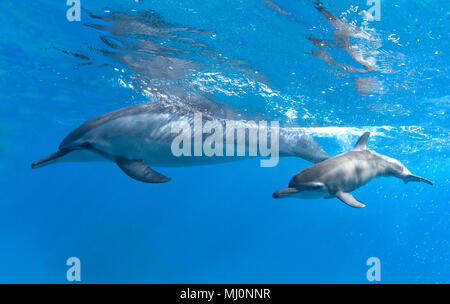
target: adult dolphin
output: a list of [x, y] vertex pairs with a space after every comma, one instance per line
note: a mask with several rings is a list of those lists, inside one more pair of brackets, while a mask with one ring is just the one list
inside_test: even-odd
[[[133, 106], [117, 110], [89, 120], [74, 130], [62, 141], [57, 152], [35, 162], [30, 167], [34, 169], [58, 162], [113, 161], [129, 176], [140, 181], [150, 183], [158, 183], [169, 182], [169, 178], [153, 170], [148, 166], [165, 167], [177, 167], [225, 162], [244, 158], [235, 154], [228, 156], [229, 142], [225, 142], [227, 136], [225, 127], [219, 127], [228, 124], [240, 126], [243, 120], [231, 119], [228, 111], [216, 106], [200, 107], [181, 103], [156, 101]], [[181, 131], [194, 128], [193, 138], [199, 135], [195, 128], [195, 116], [198, 112], [202, 114], [202, 120], [208, 122], [214, 122], [213, 127], [217, 136], [218, 128], [224, 141], [222, 153], [217, 153], [211, 156], [201, 155], [194, 156], [182, 155], [173, 155], [173, 142], [181, 135], [173, 132], [173, 126], [177, 124]], [[277, 129], [279, 137], [279, 156], [296, 156], [312, 162], [319, 162], [329, 157], [314, 139], [300, 128], [281, 128]], [[232, 149], [236, 151], [243, 148], [249, 150], [250, 138], [246, 136], [244, 142], [239, 142], [237, 135], [232, 142]], [[261, 131], [260, 125], [255, 123], [250, 125], [249, 129], [245, 131], [247, 135]], [[211, 136], [201, 136], [201, 145], [211, 140]], [[191, 139], [183, 144], [191, 146]], [[268, 134], [269, 142], [271, 137], [272, 131]]]
[[406, 183], [411, 182], [423, 182], [433, 185], [433, 183], [426, 179], [412, 174], [408, 169], [397, 160], [377, 153], [366, 148], [366, 144], [369, 137], [370, 133], [366, 132], [360, 138], [352, 150], [309, 167], [295, 175], [291, 180], [288, 187], [277, 191], [273, 193], [273, 198], [284, 198], [288, 197], [301, 198], [332, 198], [337, 197], [343, 202], [352, 207], [359, 208], [365, 207], [365, 205], [354, 198], [350, 192], [362, 186], [377, 177], [386, 176], [393, 176], [401, 179]]

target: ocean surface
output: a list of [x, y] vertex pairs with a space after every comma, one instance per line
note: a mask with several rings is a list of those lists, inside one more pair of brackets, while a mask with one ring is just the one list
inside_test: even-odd
[[[0, 283], [67, 283], [67, 258], [76, 257], [81, 261], [81, 283], [367, 283], [368, 259], [374, 256], [380, 260], [381, 283], [450, 283], [450, 184], [449, 180], [450, 82], [450, 4], [448, 0], [352, 1], [325, 1], [237, 0], [219, 1], [81, 0], [80, 21], [68, 22], [66, 1], [0, 1]], [[312, 164], [299, 158], [281, 158], [277, 167], [261, 168], [258, 158], [216, 165], [156, 169], [173, 179], [167, 184], [144, 184], [129, 178], [112, 163], [61, 163], [33, 171], [29, 164], [55, 151], [66, 134], [88, 119], [127, 106], [160, 100], [183, 102], [187, 96], [222, 103], [250, 117], [279, 121], [281, 125], [305, 128], [331, 156], [350, 150], [362, 132], [371, 131], [368, 148], [399, 160], [412, 172], [435, 182], [432, 187], [424, 183], [405, 183], [395, 178], [378, 178], [352, 193], [366, 208], [352, 209], [337, 199], [273, 200], [271, 193], [286, 186], [293, 175]]]

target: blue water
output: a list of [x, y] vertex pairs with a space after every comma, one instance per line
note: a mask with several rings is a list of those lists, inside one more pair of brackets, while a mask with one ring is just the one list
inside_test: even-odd
[[[81, 280], [85, 283], [139, 282], [156, 283], [367, 283], [367, 258], [378, 257], [381, 262], [381, 283], [450, 283], [449, 124], [450, 82], [450, 5], [448, 1], [415, 0], [381, 1], [379, 22], [359, 12], [370, 8], [365, 1], [325, 1], [323, 5], [327, 11], [343, 18], [357, 30], [348, 39], [351, 52], [345, 50], [333, 25], [308, 1], [249, 0], [245, 1], [187, 1], [81, 0], [81, 21], [68, 22], [66, 1], [23, 1], [1, 0], [0, 5], [0, 186], [0, 282], [66, 282], [66, 259], [77, 256], [81, 262]], [[204, 96], [222, 102], [251, 117], [264, 117], [286, 125], [305, 127], [331, 156], [349, 150], [364, 131], [372, 131], [368, 148], [400, 160], [414, 173], [432, 180], [436, 184], [408, 183], [392, 178], [380, 178], [355, 191], [354, 196], [368, 206], [362, 209], [350, 208], [336, 199], [273, 200], [270, 193], [286, 186], [293, 175], [311, 164], [301, 159], [285, 158], [274, 168], [261, 168], [257, 159], [200, 167], [157, 169], [173, 179], [170, 183], [153, 185], [138, 182], [126, 176], [113, 163], [65, 163], [31, 171], [30, 163], [54, 151], [66, 134], [86, 120], [115, 109], [167, 97], [183, 99], [183, 93]]]

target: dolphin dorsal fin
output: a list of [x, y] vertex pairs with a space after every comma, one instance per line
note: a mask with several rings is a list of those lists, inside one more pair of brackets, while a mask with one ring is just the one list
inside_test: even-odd
[[366, 147], [368, 139], [370, 135], [370, 132], [365, 132], [358, 140], [352, 150], [361, 151], [359, 150], [364, 150], [368, 149]]

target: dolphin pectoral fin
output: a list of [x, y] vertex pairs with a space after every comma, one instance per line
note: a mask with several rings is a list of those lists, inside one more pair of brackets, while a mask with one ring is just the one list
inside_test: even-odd
[[116, 164], [123, 170], [125, 174], [136, 180], [148, 183], [162, 183], [170, 181], [171, 179], [157, 172], [152, 169], [142, 160], [132, 160], [124, 158], [116, 159]]
[[343, 192], [341, 191], [339, 191], [334, 195], [338, 198], [343, 202], [352, 207], [357, 208], [361, 208], [365, 207], [365, 205], [355, 199], [352, 194]]
[[279, 198], [283, 198], [289, 196], [287, 195], [298, 193], [299, 191], [298, 189], [290, 187], [286, 188], [284, 188], [277, 191], [272, 194], [272, 197], [276, 199]]
[[408, 175], [405, 179], [404, 177], [404, 183], [407, 184], [409, 182], [424, 182], [432, 186], [433, 186], [433, 182], [430, 181], [422, 177], [417, 176], [410, 174], [412, 175]]

